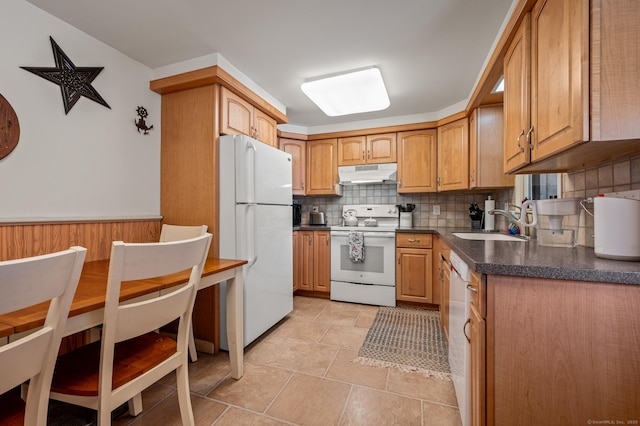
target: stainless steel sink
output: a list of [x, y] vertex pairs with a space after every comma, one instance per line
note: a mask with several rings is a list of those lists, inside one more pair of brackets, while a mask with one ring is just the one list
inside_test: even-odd
[[504, 234], [494, 233], [481, 233], [471, 232], [467, 233], [463, 232], [453, 233], [453, 235], [459, 238], [464, 239], [470, 240], [474, 240], [507, 241], [515, 241], [526, 242], [527, 239], [515, 236], [508, 235]]

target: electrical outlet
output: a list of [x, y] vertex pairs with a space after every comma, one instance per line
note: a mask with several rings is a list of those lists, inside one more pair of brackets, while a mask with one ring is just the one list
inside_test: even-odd
[[441, 211], [440, 213], [440, 206], [438, 205], [434, 205], [433, 208], [433, 214], [436, 215], [440, 215]]

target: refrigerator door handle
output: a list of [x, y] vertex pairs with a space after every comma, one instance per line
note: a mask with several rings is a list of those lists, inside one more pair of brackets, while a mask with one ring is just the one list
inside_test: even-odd
[[255, 145], [251, 142], [247, 141], [246, 147], [246, 151], [252, 150], [253, 152], [252, 156], [247, 155], [247, 195], [247, 201], [250, 203], [255, 203], [256, 201], [255, 193], [256, 161], [257, 149]]
[[257, 206], [254, 204], [250, 204], [247, 209], [248, 215], [248, 220], [244, 223], [247, 223], [248, 232], [247, 233], [249, 254], [250, 254], [248, 261], [247, 268], [251, 268], [255, 264], [257, 260], [256, 239], [256, 234], [257, 230], [256, 223], [255, 211]]

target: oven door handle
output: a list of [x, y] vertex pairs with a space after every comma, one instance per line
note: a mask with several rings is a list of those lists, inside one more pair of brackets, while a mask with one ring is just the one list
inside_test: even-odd
[[[375, 232], [357, 231], [360, 232], [364, 232], [365, 234], [365, 238], [368, 237], [372, 238], [376, 237], [385, 238], [395, 238], [395, 232]], [[348, 237], [350, 233], [350, 231], [331, 231], [330, 235], [332, 236], [341, 237], [341, 236]]]

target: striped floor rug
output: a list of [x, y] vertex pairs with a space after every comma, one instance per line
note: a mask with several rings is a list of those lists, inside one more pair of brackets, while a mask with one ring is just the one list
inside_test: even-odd
[[433, 376], [445, 379], [450, 379], [450, 370], [448, 360], [448, 349], [445, 336], [440, 325], [439, 312], [416, 308], [400, 307], [380, 307], [375, 319], [354, 362], [366, 365], [388, 368], [393, 367], [408, 372], [416, 372], [425, 376]]

